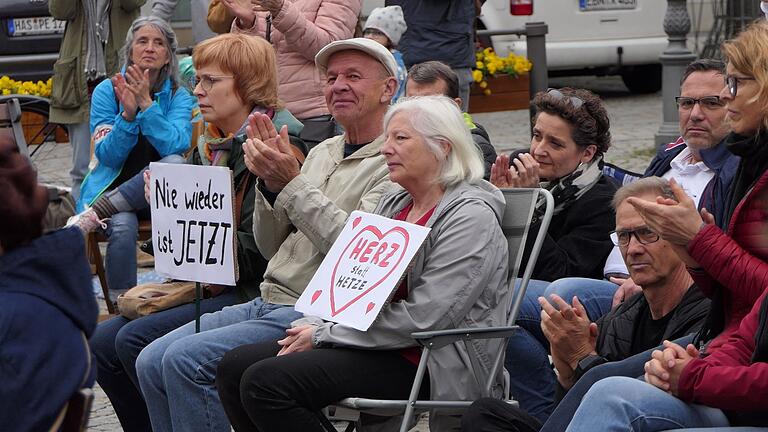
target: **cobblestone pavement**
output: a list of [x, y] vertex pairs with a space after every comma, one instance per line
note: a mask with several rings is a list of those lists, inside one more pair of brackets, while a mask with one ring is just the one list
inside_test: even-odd
[[[611, 121], [612, 146], [606, 154], [607, 161], [632, 170], [642, 172], [654, 153], [654, 135], [661, 123], [661, 112], [662, 106], [660, 94], [644, 95], [640, 96], [630, 95], [618, 77], [579, 77], [552, 79], [549, 85], [553, 87], [571, 86], [587, 88], [596, 92], [604, 99]], [[473, 119], [488, 130], [492, 141], [499, 152], [529, 146], [529, 126], [527, 110], [474, 114]], [[69, 145], [44, 145], [33, 158], [38, 165], [40, 181], [58, 184], [68, 184], [71, 153]], [[89, 431], [112, 432], [121, 430], [113, 409], [103, 391], [97, 386], [95, 390], [96, 396], [90, 420]], [[429, 430], [424, 418], [413, 431], [424, 432]]]

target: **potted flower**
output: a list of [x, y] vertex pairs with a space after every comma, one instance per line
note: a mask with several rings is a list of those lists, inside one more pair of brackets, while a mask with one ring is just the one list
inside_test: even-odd
[[40, 81], [35, 82], [31, 81], [16, 81], [7, 76], [2, 76], [0, 79], [0, 93], [5, 96], [14, 94], [25, 95], [34, 95], [48, 98], [51, 94], [52, 79], [50, 77], [46, 82]]
[[[5, 96], [17, 95], [26, 96], [39, 96], [45, 98], [51, 98], [52, 79], [50, 78], [46, 81], [18, 81], [3, 75], [0, 79], [0, 95]], [[21, 120], [27, 144], [32, 145], [42, 144], [43, 136], [38, 136], [40, 131], [47, 123], [47, 117], [33, 112], [23, 111]], [[57, 142], [69, 142], [66, 133], [62, 127], [57, 127], [55, 131], [55, 137]]]
[[531, 62], [526, 58], [511, 52], [505, 57], [498, 56], [491, 47], [476, 52], [476, 67], [472, 70], [474, 83], [470, 96], [469, 112], [484, 112], [519, 109], [527, 108], [530, 100], [528, 72], [533, 68]]

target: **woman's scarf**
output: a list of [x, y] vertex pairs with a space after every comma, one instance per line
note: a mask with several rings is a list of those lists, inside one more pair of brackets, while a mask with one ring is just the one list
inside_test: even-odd
[[[548, 190], [553, 196], [555, 205], [554, 211], [554, 215], [561, 213], [593, 187], [600, 179], [602, 175], [602, 156], [594, 158], [590, 163], [581, 163], [572, 173], [557, 180], [544, 182], [540, 184], [541, 187]], [[538, 220], [544, 213], [546, 206], [546, 200], [541, 196], [537, 203], [535, 213], [535, 220]]]
[[[248, 122], [247, 118], [235, 134], [231, 134], [224, 136], [221, 130], [211, 123], [208, 124], [204, 133], [201, 137], [202, 143], [201, 159], [204, 165], [223, 166], [227, 166], [233, 143], [235, 137], [244, 134]], [[251, 114], [258, 113], [266, 114], [272, 119], [275, 113], [273, 109], [269, 108], [257, 107], [252, 110]]]
[[730, 198], [726, 212], [725, 226], [727, 227], [731, 217], [738, 203], [742, 200], [768, 167], [768, 135], [768, 131], [751, 137], [731, 133], [725, 140], [726, 147], [731, 153], [740, 157], [741, 159], [731, 187]]
[[111, 0], [82, 0], [84, 9], [84, 19], [86, 35], [86, 48], [85, 73], [87, 81], [97, 81], [107, 76], [104, 50], [109, 37], [110, 23], [109, 19], [111, 6]]

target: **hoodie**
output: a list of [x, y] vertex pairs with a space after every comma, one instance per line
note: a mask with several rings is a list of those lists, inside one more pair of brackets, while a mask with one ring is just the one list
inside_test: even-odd
[[16, 432], [48, 430], [65, 404], [79, 388], [92, 386], [95, 380], [95, 368], [89, 368], [91, 361], [83, 336], [90, 337], [96, 326], [98, 310], [91, 288], [91, 273], [85, 254], [84, 236], [75, 227], [54, 232], [0, 255], [0, 383], [0, 398], [2, 405], [0, 412], [0, 424], [12, 425]]

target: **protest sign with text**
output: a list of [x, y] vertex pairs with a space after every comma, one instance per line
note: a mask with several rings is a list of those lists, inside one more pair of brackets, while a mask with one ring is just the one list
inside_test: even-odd
[[150, 163], [151, 178], [150, 201], [156, 272], [164, 276], [182, 280], [234, 286], [237, 279], [236, 233], [237, 229], [234, 225], [232, 171], [225, 167], [201, 166], [178, 164]]
[[295, 306], [297, 311], [365, 331], [369, 328], [393, 291], [398, 285], [407, 268], [431, 229], [409, 223], [355, 210], [350, 216], [343, 230], [333, 245]]

